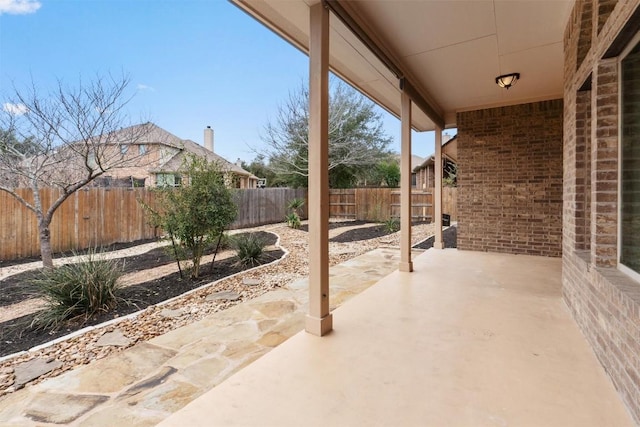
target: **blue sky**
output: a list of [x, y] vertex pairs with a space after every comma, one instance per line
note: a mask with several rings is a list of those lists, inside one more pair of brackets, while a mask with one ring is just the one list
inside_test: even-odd
[[[265, 125], [288, 95], [308, 78], [308, 58], [303, 54], [230, 3], [222, 0], [0, 0], [0, 98], [10, 92], [13, 84], [20, 87], [33, 81], [45, 92], [55, 85], [58, 78], [75, 85], [80, 77], [86, 80], [100, 74], [125, 72], [131, 79], [131, 91], [137, 93], [129, 106], [133, 121], [150, 120], [179, 137], [202, 143], [204, 127], [211, 125], [215, 132], [215, 151], [229, 160], [251, 160], [264, 146], [260, 136]], [[414, 133], [412, 153], [423, 156], [433, 153], [433, 133]], [[391, 149], [400, 152], [400, 122], [384, 111], [384, 127], [394, 141]]]

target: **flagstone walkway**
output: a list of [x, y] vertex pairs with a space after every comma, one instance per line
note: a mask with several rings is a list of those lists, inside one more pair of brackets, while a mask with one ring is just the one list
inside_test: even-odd
[[[203, 319], [54, 378], [16, 392], [0, 399], [0, 425], [23, 426], [71, 425], [76, 426], [153, 426], [303, 329], [308, 300], [308, 279], [305, 278]], [[399, 249], [379, 248], [330, 268], [331, 301], [333, 309], [396, 270], [399, 262]]]

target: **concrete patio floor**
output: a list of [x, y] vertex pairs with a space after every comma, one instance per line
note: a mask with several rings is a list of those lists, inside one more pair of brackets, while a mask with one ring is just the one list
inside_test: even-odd
[[414, 273], [394, 272], [334, 311], [334, 331], [321, 339], [302, 331], [158, 424], [162, 426], [304, 426], [319, 425], [341, 426], [370, 425], [415, 426], [633, 426], [631, 419], [561, 298], [561, 259], [448, 250], [429, 250], [414, 259]]

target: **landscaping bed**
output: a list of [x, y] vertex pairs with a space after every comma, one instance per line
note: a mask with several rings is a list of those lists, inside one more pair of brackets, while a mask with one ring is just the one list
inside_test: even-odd
[[[199, 279], [190, 279], [187, 272], [182, 279], [176, 267], [175, 272], [140, 283], [122, 288], [119, 294], [120, 302], [116, 308], [108, 312], [95, 315], [87, 319], [78, 319], [67, 322], [56, 330], [47, 330], [31, 326], [39, 312], [31, 313], [12, 319], [0, 323], [0, 357], [17, 352], [26, 350], [68, 334], [84, 327], [99, 324], [143, 309], [200, 287], [206, 284], [251, 268], [238, 263], [238, 258], [234, 256], [222, 260], [216, 261], [211, 271], [210, 264], [202, 265]], [[0, 308], [31, 299], [39, 296], [37, 287], [33, 284], [33, 280], [41, 275], [40, 270], [30, 270], [8, 277], [1, 281]], [[164, 265], [177, 265], [169, 254], [168, 249], [160, 247], [141, 254], [119, 258], [123, 273], [129, 273], [152, 270]], [[264, 251], [260, 259], [260, 264], [266, 264], [282, 257], [285, 253], [279, 249]], [[263, 231], [257, 233], [267, 246], [274, 246], [278, 236]], [[206, 253], [212, 253], [212, 247]]]
[[[393, 234], [397, 231], [392, 230], [387, 223], [373, 223], [365, 221], [358, 221], [345, 221], [331, 222], [329, 225], [329, 230], [334, 230], [339, 231], [340, 228], [348, 228], [348, 230], [334, 234], [329, 240], [330, 242], [345, 243], [375, 239], [384, 237]], [[412, 226], [427, 224], [426, 222], [420, 221], [418, 222], [413, 222]], [[300, 229], [304, 231], [308, 231], [308, 225], [304, 225]], [[399, 229], [399, 221], [395, 224]]]
[[[0, 281], [0, 308], [26, 300], [37, 296], [37, 288], [33, 283], [33, 279], [39, 277], [41, 273], [40, 269], [32, 269], [8, 277]], [[143, 253], [118, 258], [121, 263], [123, 274], [153, 269], [170, 264], [176, 265], [175, 259], [171, 256], [170, 247], [158, 247]], [[209, 264], [201, 266], [201, 274], [213, 277], [210, 281], [218, 279], [240, 271], [217, 261], [214, 268], [213, 274], [209, 274]], [[276, 243], [277, 238], [274, 234], [265, 232], [258, 232], [259, 237], [270, 247]], [[134, 244], [118, 244], [103, 250], [104, 253], [116, 250], [134, 247]], [[205, 255], [213, 253], [214, 248], [209, 248], [205, 251]], [[170, 287], [176, 279], [172, 278], [168, 283]], [[85, 254], [86, 251], [77, 253], [78, 255]], [[31, 262], [34, 260], [28, 259], [23, 262]], [[142, 241], [141, 243], [149, 243], [149, 241]], [[12, 266], [20, 265], [15, 262]]]
[[[280, 224], [257, 227], [243, 232], [258, 232], [265, 231], [279, 235], [279, 249], [289, 252], [287, 256], [278, 261], [247, 271], [232, 275], [158, 305], [153, 302], [170, 295], [153, 287], [152, 280], [144, 280], [145, 293], [133, 299], [141, 300], [148, 297], [150, 306], [132, 316], [122, 317], [125, 311], [115, 312], [95, 320], [92, 324], [120, 316], [117, 324], [100, 325], [63, 341], [52, 343], [37, 350], [22, 353], [0, 362], [0, 397], [17, 389], [13, 384], [14, 368], [34, 359], [53, 360], [61, 363], [60, 367], [42, 375], [29, 384], [36, 383], [74, 368], [108, 356], [111, 352], [119, 351], [124, 347], [100, 346], [98, 342], [102, 336], [111, 331], [117, 330], [126, 337], [128, 347], [198, 321], [212, 314], [249, 300], [276, 288], [283, 287], [309, 274], [309, 259], [307, 233], [303, 230], [293, 229]], [[333, 238], [356, 228], [379, 227], [375, 224], [345, 221], [339, 224], [333, 223], [330, 228], [329, 261], [331, 266], [341, 263], [381, 246], [394, 247], [399, 246], [399, 232], [371, 239], [340, 242]], [[132, 274], [145, 276], [157, 270], [163, 270], [163, 275], [174, 275], [165, 281], [155, 282], [163, 288], [174, 288], [176, 295], [193, 287], [184, 287], [188, 279], [178, 280], [175, 266], [168, 264], [156, 265]], [[412, 231], [414, 245], [433, 234], [433, 224], [418, 224]], [[146, 265], [144, 259], [159, 261], [164, 249], [152, 253], [144, 245], [145, 253], [135, 255], [140, 262], [137, 267], [126, 267], [133, 269]], [[46, 343], [58, 336], [74, 332], [87, 324], [68, 324], [56, 334], [46, 334]], [[3, 341], [13, 341], [15, 335], [5, 335], [0, 340], [0, 347], [5, 355], [10, 352]], [[17, 271], [18, 266], [0, 271], [0, 278]], [[216, 273], [222, 276], [223, 269], [222, 258], [216, 261]], [[0, 324], [0, 328], [16, 322], [27, 323], [25, 317]], [[6, 277], [0, 281], [0, 295], [5, 293], [5, 283], [10, 277]], [[233, 293], [236, 297], [224, 299], [216, 297], [221, 293]], [[0, 313], [11, 311], [6, 306], [0, 306]], [[352, 233], [347, 235], [355, 239], [364, 235]], [[137, 248], [125, 249], [126, 254], [134, 253]], [[26, 343], [26, 336], [24, 330], [19, 339]], [[203, 273], [208, 270], [208, 262], [202, 265]], [[126, 264], [135, 264], [133, 256]], [[31, 348], [30, 344], [17, 348]], [[132, 289], [143, 283], [134, 283]], [[270, 249], [272, 256], [278, 255]], [[34, 269], [33, 265], [23, 267]], [[164, 274], [166, 268], [171, 270]], [[215, 279], [210, 277], [207, 282]]]
[[[448, 228], [443, 231], [443, 242], [445, 248], [457, 248], [457, 226], [454, 225]], [[421, 242], [415, 245], [414, 244], [414, 248], [421, 249], [428, 249], [433, 247], [434, 239], [434, 235]]]

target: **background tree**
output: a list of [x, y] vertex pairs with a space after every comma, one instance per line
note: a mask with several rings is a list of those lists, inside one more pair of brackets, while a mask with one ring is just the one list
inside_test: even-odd
[[[180, 249], [186, 249], [192, 262], [191, 278], [199, 278], [200, 262], [206, 248], [215, 241], [219, 242], [226, 228], [235, 220], [237, 213], [237, 208], [233, 200], [232, 191], [225, 184], [225, 177], [226, 171], [217, 163], [213, 162], [209, 163], [204, 158], [188, 155], [180, 171], [183, 177], [182, 186], [177, 188], [167, 187], [161, 189], [161, 201], [162, 211], [150, 211], [153, 225], [161, 227], [169, 236], [174, 247], [179, 244]], [[184, 252], [180, 250], [173, 253]]]
[[448, 159], [444, 159], [443, 164], [443, 185], [447, 187], [457, 187], [457, 164], [453, 162]]
[[[388, 156], [391, 139], [383, 130], [381, 114], [376, 111], [375, 104], [342, 81], [335, 79], [331, 82], [329, 113], [329, 176], [330, 186], [334, 188], [344, 188], [354, 185], [362, 173], [377, 164]], [[268, 123], [265, 128], [263, 139], [267, 146], [267, 155], [270, 167], [278, 177], [292, 187], [306, 187], [308, 176], [308, 146], [309, 94], [306, 86], [301, 86], [298, 90], [290, 94], [288, 100], [278, 108], [275, 120]]]
[[242, 162], [241, 165], [242, 168], [250, 172], [259, 178], [265, 178], [267, 181], [267, 187], [271, 187], [286, 186], [286, 183], [284, 183], [277, 177], [275, 173], [269, 165], [264, 154], [258, 154], [255, 158], [251, 163]]
[[385, 186], [393, 188], [397, 188], [399, 187], [401, 175], [399, 162], [395, 159], [391, 159], [382, 161], [376, 165], [375, 171], [377, 179], [377, 185]]
[[22, 156], [14, 154], [15, 152], [30, 156], [38, 154], [38, 145], [31, 136], [22, 141], [18, 139], [12, 130], [6, 130], [0, 129], [0, 153], [6, 153], [7, 156], [15, 160], [20, 160]]
[[[51, 93], [42, 93], [33, 82], [30, 87], [23, 89], [14, 88], [13, 94], [4, 98], [0, 118], [0, 191], [5, 191], [31, 211], [37, 218], [41, 254], [43, 265], [48, 268], [53, 267], [49, 228], [54, 214], [64, 201], [76, 191], [113, 168], [125, 166], [136, 160], [130, 156], [125, 159], [120, 152], [119, 144], [134, 143], [145, 137], [147, 130], [145, 126], [137, 126], [122, 130], [127, 124], [126, 106], [132, 97], [126, 94], [130, 81], [126, 76], [116, 77], [110, 75], [87, 82], [80, 81], [76, 87], [66, 85], [59, 80], [56, 87]], [[45, 187], [53, 187], [61, 190], [59, 196], [48, 206], [43, 206], [39, 190]], [[25, 197], [16, 189], [27, 187], [32, 197]]]

